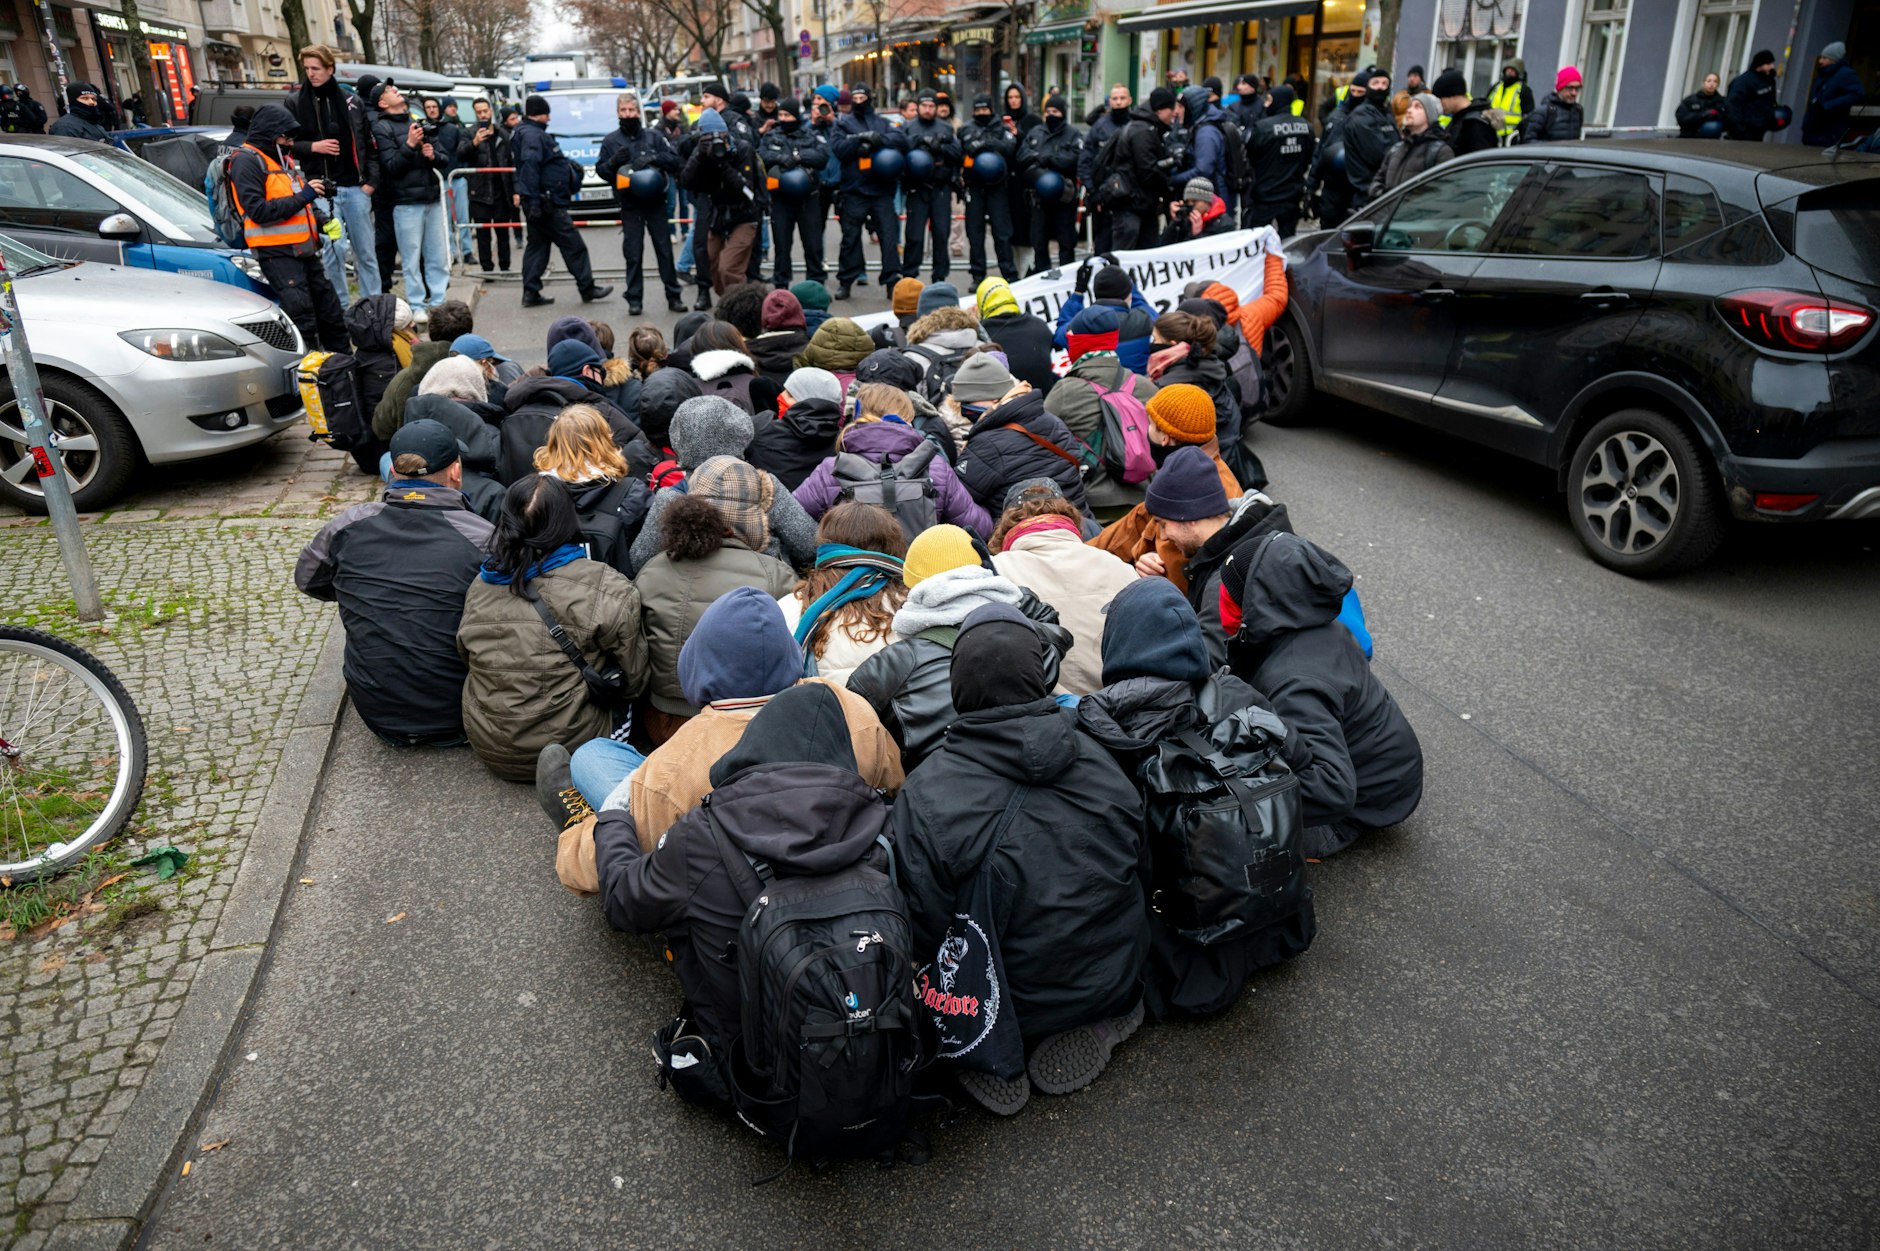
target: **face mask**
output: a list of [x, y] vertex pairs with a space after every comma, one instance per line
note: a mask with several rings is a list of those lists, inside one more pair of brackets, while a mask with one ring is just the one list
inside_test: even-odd
[[981, 127], [986, 127], [992, 125], [992, 115], [989, 113], [975, 113], [973, 116], [974, 123]]
[[1047, 116], [1045, 120], [1045, 126], [1048, 131], [1053, 132], [1057, 132], [1062, 130], [1066, 124], [1066, 119], [1059, 116]]
[[779, 122], [780, 127], [786, 132], [793, 132], [797, 130], [801, 124], [800, 119], [794, 118], [785, 119], [780, 117]]
[[1158, 467], [1163, 465], [1169, 457], [1178, 449], [1175, 445], [1164, 444], [1151, 441], [1150, 446], [1153, 461]]
[[622, 120], [621, 124], [624, 132], [630, 135], [639, 133], [642, 128], [642, 120], [638, 115]]
[[1111, 118], [1116, 124], [1121, 125], [1128, 119], [1129, 111], [1127, 107], [1123, 108], [1113, 108], [1109, 110]]

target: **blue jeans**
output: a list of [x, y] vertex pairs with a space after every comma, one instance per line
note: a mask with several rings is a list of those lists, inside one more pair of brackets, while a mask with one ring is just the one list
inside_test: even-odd
[[415, 310], [433, 308], [446, 298], [449, 278], [449, 243], [443, 206], [439, 201], [424, 204], [394, 205], [393, 222], [397, 246], [402, 259], [406, 301]]
[[647, 757], [632, 745], [608, 738], [590, 740], [576, 749], [571, 758], [570, 769], [573, 783], [592, 808], [598, 811], [609, 795], [644, 762]]
[[452, 221], [451, 240], [453, 257], [458, 256], [468, 257], [474, 251], [470, 223], [470, 202], [467, 178], [454, 178], [448, 181], [451, 191]]
[[[330, 243], [322, 250], [323, 264], [343, 309], [351, 305], [345, 270], [346, 256], [351, 253], [361, 294], [372, 294], [380, 291], [380, 277], [374, 244], [375, 234], [370, 199], [359, 186], [337, 188], [334, 201], [318, 200], [320, 210], [331, 216], [336, 214], [343, 228], [343, 240], [337, 244]], [[364, 248], [354, 246], [355, 240], [365, 240]]]

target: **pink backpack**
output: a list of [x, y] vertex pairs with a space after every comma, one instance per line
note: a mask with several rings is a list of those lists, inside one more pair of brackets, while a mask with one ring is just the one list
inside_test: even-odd
[[1090, 381], [1102, 409], [1102, 421], [1092, 447], [1100, 465], [1112, 477], [1128, 485], [1140, 484], [1152, 476], [1156, 468], [1148, 433], [1151, 423], [1144, 404], [1133, 392], [1135, 375], [1123, 369], [1119, 387], [1111, 389]]

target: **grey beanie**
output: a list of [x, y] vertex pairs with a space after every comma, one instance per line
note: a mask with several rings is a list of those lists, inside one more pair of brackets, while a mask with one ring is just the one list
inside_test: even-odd
[[1016, 386], [1017, 381], [1007, 368], [990, 354], [976, 353], [967, 358], [959, 367], [952, 381], [950, 393], [956, 400], [967, 403], [985, 403], [1000, 400]]
[[921, 291], [917, 302], [916, 317], [922, 317], [941, 308], [959, 307], [961, 297], [958, 289], [949, 283], [943, 281], [934, 283]]
[[1845, 43], [1841, 41], [1834, 41], [1821, 48], [1820, 57], [1836, 61], [1843, 61], [1846, 57]]
[[794, 370], [786, 377], [783, 388], [794, 400], [820, 399], [840, 404], [843, 397], [842, 384], [835, 374], [827, 370], [814, 367], [802, 367]]
[[1184, 188], [1181, 199], [1185, 202], [1211, 203], [1215, 197], [1216, 191], [1211, 181], [1205, 178], [1197, 177], [1189, 180]]
[[1423, 107], [1430, 129], [1435, 130], [1441, 129], [1444, 112], [1440, 99], [1430, 91], [1413, 93], [1409, 98]]
[[713, 456], [727, 456], [741, 460], [754, 436], [753, 417], [729, 400], [716, 395], [702, 395], [685, 400], [675, 410], [670, 429], [671, 446], [681, 467], [692, 470]]

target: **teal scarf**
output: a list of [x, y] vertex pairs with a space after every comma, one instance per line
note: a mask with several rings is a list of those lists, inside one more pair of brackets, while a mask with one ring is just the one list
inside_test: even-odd
[[877, 552], [835, 544], [820, 544], [817, 549], [815, 563], [816, 568], [843, 568], [849, 570], [837, 583], [805, 608], [794, 633], [796, 642], [807, 650], [806, 641], [814, 636], [824, 618], [846, 604], [873, 596], [901, 576], [903, 563], [900, 558]]

